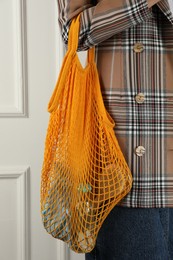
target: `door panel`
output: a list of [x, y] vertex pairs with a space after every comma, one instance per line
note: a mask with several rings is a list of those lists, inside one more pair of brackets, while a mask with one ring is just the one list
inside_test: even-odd
[[47, 105], [52, 92], [54, 88], [61, 65], [64, 52], [58, 22], [57, 4], [56, 0], [49, 1], [45, 0], [1, 0], [0, 3], [0, 206], [1, 210], [0, 219], [0, 259], [5, 260], [75, 260], [83, 260], [85, 255], [78, 255], [68, 250], [64, 243], [53, 238], [47, 234], [42, 225], [40, 213], [40, 179], [44, 150], [44, 143], [49, 117], [47, 110]]

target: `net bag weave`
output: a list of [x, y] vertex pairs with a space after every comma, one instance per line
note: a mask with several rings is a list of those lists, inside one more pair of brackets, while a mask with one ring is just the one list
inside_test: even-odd
[[42, 168], [41, 181], [41, 214], [43, 223], [46, 231], [54, 237], [67, 243], [72, 250], [79, 253], [84, 253], [89, 252], [94, 248], [98, 232], [103, 222], [113, 207], [130, 191], [132, 184], [132, 176], [128, 166], [122, 153], [113, 129], [115, 124], [113, 120], [107, 112], [104, 105], [101, 92], [97, 68], [94, 55], [95, 51], [94, 47], [88, 50], [87, 55], [87, 66], [83, 68], [78, 58], [77, 51], [80, 15], [73, 19], [70, 28], [69, 35], [68, 48], [62, 66], [58, 80], [48, 106], [50, 116], [45, 143], [44, 160]]

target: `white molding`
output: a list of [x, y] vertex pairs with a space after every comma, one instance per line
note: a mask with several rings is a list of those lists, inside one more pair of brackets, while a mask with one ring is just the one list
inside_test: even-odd
[[[58, 22], [58, 9], [57, 0], [54, 0], [55, 6], [54, 11], [55, 9], [55, 35], [56, 41], [55, 39], [56, 49], [56, 55], [55, 53], [56, 60], [55, 65], [56, 73], [55, 77], [57, 78], [54, 80], [57, 80], [59, 75], [63, 60], [65, 52], [65, 49], [62, 38], [61, 39], [61, 34]], [[59, 240], [57, 240], [57, 260], [70, 260], [70, 251], [66, 244], [63, 242]]]
[[17, 200], [18, 208], [17, 217], [18, 225], [17, 223], [18, 231], [18, 242], [17, 240], [18, 249], [17, 247], [19, 259], [17, 260], [30, 260], [30, 241], [29, 220], [29, 213], [30, 215], [29, 208], [29, 167], [0, 167], [0, 179], [13, 179], [13, 178], [17, 179]]
[[8, 106], [0, 106], [0, 117], [27, 117], [28, 115], [27, 89], [27, 65], [26, 42], [26, 0], [15, 0], [13, 4], [14, 20], [14, 22], [12, 19], [12, 21], [14, 28], [13, 37], [14, 35], [14, 50], [15, 48], [14, 54], [15, 54], [14, 58], [15, 62], [14, 67], [15, 80], [14, 85], [15, 92], [14, 101], [14, 105]]
[[62, 41], [61, 33], [58, 21], [58, 11], [57, 0], [53, 0], [55, 1], [55, 32], [56, 42], [55, 40], [56, 44], [56, 70], [58, 74], [55, 76], [58, 78], [58, 75], [60, 71], [62, 64], [65, 53], [65, 44], [63, 44], [63, 39]]
[[58, 242], [57, 240], [57, 260], [70, 260], [70, 252], [68, 246], [63, 242], [59, 240]]

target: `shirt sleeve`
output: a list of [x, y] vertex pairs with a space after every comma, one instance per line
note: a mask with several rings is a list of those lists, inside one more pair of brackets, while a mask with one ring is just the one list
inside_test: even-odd
[[78, 47], [77, 51], [83, 51], [88, 49], [106, 40], [114, 35], [119, 33], [152, 17], [152, 10], [149, 10], [147, 0], [58, 0], [58, 21], [59, 23], [63, 41], [67, 46], [68, 40], [68, 34], [70, 25], [73, 18], [81, 12], [80, 26]]

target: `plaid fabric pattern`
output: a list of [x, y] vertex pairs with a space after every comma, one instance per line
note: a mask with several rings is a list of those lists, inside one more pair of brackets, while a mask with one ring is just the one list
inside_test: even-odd
[[[173, 15], [167, 0], [161, 0], [149, 10], [147, 0], [103, 0], [98, 1], [86, 0], [81, 1], [58, 0], [59, 17], [58, 21], [62, 32], [62, 38], [67, 45], [69, 27], [72, 18], [81, 12], [81, 22], [78, 51], [82, 51], [95, 46], [96, 48], [96, 58], [105, 106], [116, 122], [115, 132], [122, 150], [133, 175], [133, 186], [130, 192], [119, 204], [126, 207], [173, 207]], [[145, 152], [140, 157], [137, 153], [136, 148], [140, 146], [145, 147]], [[143, 93], [144, 99], [142, 103], [137, 102], [136, 97], [139, 93]], [[143, 49], [138, 51], [134, 48], [138, 42]]]

